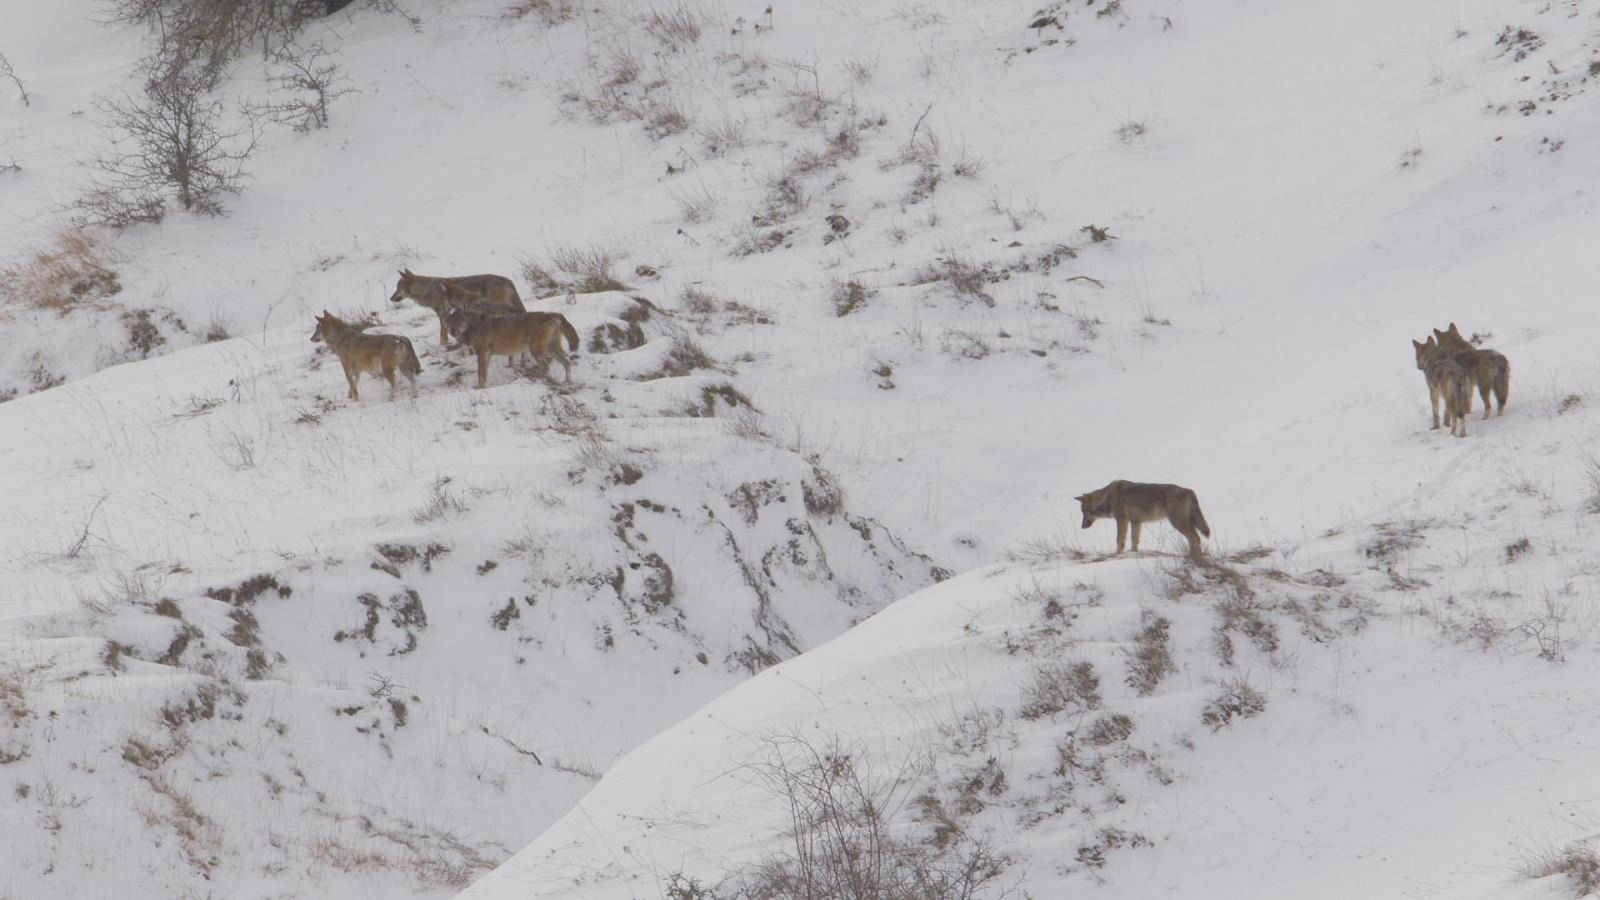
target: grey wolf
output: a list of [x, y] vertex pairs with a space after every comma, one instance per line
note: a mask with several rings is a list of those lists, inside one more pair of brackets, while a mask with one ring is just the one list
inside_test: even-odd
[[478, 298], [485, 304], [512, 312], [524, 312], [525, 308], [514, 283], [503, 276], [487, 274], [453, 277], [441, 277], [418, 275], [402, 269], [395, 289], [390, 299], [395, 304], [409, 297], [423, 307], [433, 310], [440, 319], [440, 345], [448, 344], [448, 336], [445, 321], [450, 301], [446, 287], [454, 286], [465, 294]]
[[[1497, 402], [1497, 415], [1503, 415], [1509, 391], [1510, 366], [1504, 355], [1491, 349], [1473, 347], [1461, 334], [1453, 321], [1444, 332], [1434, 328], [1433, 333], [1439, 345], [1469, 374], [1479, 393], [1484, 407], [1484, 419], [1490, 418], [1490, 399], [1492, 390]], [[1465, 410], [1468, 415], [1472, 412], [1470, 392]]]
[[478, 357], [478, 388], [486, 387], [490, 356], [495, 355], [512, 355], [529, 351], [548, 368], [548, 360], [553, 355], [564, 367], [565, 381], [571, 383], [571, 361], [561, 346], [561, 338], [566, 337], [570, 350], [577, 351], [579, 344], [578, 332], [562, 314], [548, 312], [488, 313], [456, 305], [447, 314], [447, 328], [461, 343], [471, 347]]
[[1424, 372], [1432, 409], [1432, 429], [1437, 430], [1440, 426], [1439, 406], [1441, 397], [1445, 400], [1445, 424], [1450, 426], [1451, 434], [1463, 437], [1467, 434], [1466, 418], [1470, 411], [1472, 381], [1469, 373], [1432, 336], [1424, 343], [1413, 340], [1417, 368]]
[[1200, 557], [1200, 534], [1210, 538], [1211, 532], [1193, 490], [1173, 484], [1153, 484], [1114, 480], [1101, 489], [1075, 497], [1080, 503], [1083, 519], [1082, 528], [1087, 529], [1099, 518], [1113, 518], [1117, 525], [1117, 553], [1123, 553], [1131, 525], [1133, 550], [1138, 551], [1142, 524], [1165, 519], [1188, 540], [1190, 557]]
[[403, 374], [408, 380], [413, 398], [417, 396], [416, 377], [421, 371], [421, 365], [409, 339], [402, 336], [365, 333], [325, 311], [316, 319], [317, 325], [311, 337], [312, 342], [326, 342], [339, 359], [349, 385], [349, 399], [360, 400], [356, 383], [363, 372], [380, 374], [389, 382], [391, 399], [397, 389], [396, 372]]

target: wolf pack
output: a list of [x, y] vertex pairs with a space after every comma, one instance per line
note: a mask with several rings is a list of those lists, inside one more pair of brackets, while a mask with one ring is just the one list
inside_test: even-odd
[[[551, 358], [563, 365], [565, 381], [571, 383], [571, 359], [561, 345], [564, 338], [571, 352], [578, 350], [579, 338], [575, 327], [560, 313], [527, 311], [512, 280], [493, 274], [448, 277], [417, 275], [403, 268], [390, 299], [394, 304], [409, 299], [438, 315], [440, 348], [449, 350], [452, 341], [475, 352], [478, 365], [477, 388], [485, 388], [491, 357], [530, 354], [548, 374]], [[1451, 321], [1445, 330], [1435, 329], [1425, 341], [1412, 340], [1416, 366], [1424, 375], [1432, 410], [1432, 430], [1447, 426], [1453, 436], [1466, 437], [1474, 391], [1482, 399], [1484, 418], [1504, 414], [1510, 386], [1510, 363], [1500, 352], [1474, 344]], [[1201, 557], [1201, 537], [1212, 535], [1194, 490], [1177, 485], [1132, 482], [1118, 479], [1100, 489], [1077, 496], [1085, 530], [1101, 519], [1113, 519], [1117, 528], [1116, 553], [1123, 553], [1130, 540], [1133, 551], [1138, 552], [1142, 525], [1165, 520], [1187, 540], [1190, 558]], [[414, 397], [421, 364], [408, 337], [370, 333], [323, 310], [310, 340], [327, 344], [338, 357], [348, 382], [350, 399], [359, 401], [358, 378], [365, 373], [380, 375], [389, 383], [391, 397], [398, 389], [397, 376], [406, 377]]]
[[[551, 358], [562, 364], [566, 383], [571, 383], [571, 360], [562, 346], [563, 337], [571, 351], [577, 351], [580, 339], [574, 326], [560, 313], [527, 310], [512, 280], [490, 274], [450, 277], [424, 276], [403, 269], [390, 300], [395, 304], [410, 299], [438, 315], [440, 348], [449, 349], [452, 340], [476, 353], [478, 368], [477, 388], [485, 388], [492, 356], [528, 354], [548, 373]], [[338, 357], [347, 381], [350, 400], [359, 400], [358, 380], [362, 374], [375, 374], [388, 381], [391, 398], [398, 389], [397, 375], [407, 379], [413, 398], [417, 395], [416, 379], [422, 368], [411, 341], [403, 336], [368, 332], [325, 311], [317, 317], [311, 341], [326, 344]]]

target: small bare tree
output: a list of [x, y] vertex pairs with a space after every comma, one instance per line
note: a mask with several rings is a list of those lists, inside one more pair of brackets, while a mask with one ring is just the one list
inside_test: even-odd
[[238, 193], [246, 178], [242, 167], [255, 147], [258, 132], [253, 118], [232, 129], [222, 123], [223, 103], [210, 95], [211, 76], [204, 63], [188, 64], [178, 60], [162, 66], [159, 61], [150, 63], [143, 96], [106, 100], [98, 104], [114, 147], [92, 164], [105, 175], [78, 204], [88, 222], [119, 226], [160, 219], [169, 198], [184, 209], [208, 215], [222, 214], [221, 194]]
[[24, 84], [16, 74], [11, 64], [4, 54], [0, 52], [0, 77], [11, 81], [15, 86], [25, 107], [31, 105], [29, 96]]
[[274, 92], [290, 94], [287, 100], [257, 106], [255, 110], [272, 121], [304, 132], [326, 127], [329, 120], [329, 106], [334, 99], [357, 91], [346, 86], [347, 81], [338, 64], [329, 60], [329, 51], [320, 41], [304, 47], [291, 41], [282, 45], [270, 55], [271, 60], [280, 70], [269, 77]]

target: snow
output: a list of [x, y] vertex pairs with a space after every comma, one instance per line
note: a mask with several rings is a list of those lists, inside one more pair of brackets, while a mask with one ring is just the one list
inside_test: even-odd
[[[674, 873], [713, 883], [786, 847], [784, 807], [759, 778], [779, 736], [838, 742], [909, 800], [997, 759], [1010, 784], [962, 824], [1012, 857], [1002, 880], [1036, 895], [1559, 897], [1562, 883], [1515, 876], [1524, 854], [1590, 836], [1595, 554], [1590, 506], [1596, 370], [1588, 340], [1594, 267], [1594, 3], [1356, 2], [1333, 5], [1052, 4], [1060, 31], [1014, 3], [931, 0], [786, 9], [703, 4], [700, 40], [673, 44], [650, 34], [651, 4], [605, 0], [552, 27], [497, 2], [418, 3], [419, 26], [357, 6], [312, 26], [351, 80], [323, 131], [268, 130], [223, 218], [172, 213], [162, 224], [94, 234], [122, 290], [65, 314], [0, 295], [0, 428], [0, 699], [7, 891], [17, 896], [98, 896], [113, 883], [138, 896], [445, 896], [477, 879], [467, 896], [661, 897]], [[0, 85], [1, 209], [0, 268], [26, 259], [61, 230], [103, 144], [93, 101], [135, 90], [142, 30], [94, 23], [94, 3], [0, 1], [1, 43], [33, 102]], [[433, 313], [387, 300], [400, 267], [427, 274], [524, 273], [563, 247], [609, 251], [628, 290], [544, 298], [584, 335], [571, 390], [523, 378], [498, 359], [482, 392], [471, 361], [439, 347]], [[1408, 342], [1453, 320], [1511, 358], [1511, 405], [1458, 441], [1433, 430]], [[1172, 530], [1153, 524], [1142, 557], [1110, 560], [1111, 524], [1080, 532], [1074, 496], [1116, 478], [1183, 483], [1199, 493], [1220, 567], [1184, 569]], [[409, 336], [424, 362], [420, 397], [394, 399], [371, 377], [351, 403], [332, 357], [306, 339], [320, 310], [379, 316], [378, 330]], [[1023, 718], [1021, 696], [1036, 667], [1054, 658], [1090, 661], [1100, 675], [1102, 709]], [[1105, 784], [1067, 786], [1053, 773], [1062, 736], [1112, 711], [1132, 717], [1133, 737], [1108, 746]], [[622, 57], [641, 65], [624, 102], [682, 107], [695, 127], [656, 139], [626, 115], [601, 124], [570, 98], [597, 96]], [[1146, 697], [1122, 678], [1144, 612], [1171, 620], [1178, 670]], [[1269, 652], [1240, 635], [1227, 665], [1213, 633], [1241, 583], [1282, 642]], [[1264, 693], [1266, 710], [1212, 732], [1200, 711], [1234, 677]], [[988, 302], [918, 275], [952, 256], [989, 269]], [[705, 348], [717, 367], [647, 380], [685, 337]], [[123, 310], [147, 309], [166, 341], [148, 357], [129, 344]], [[268, 66], [245, 57], [220, 94], [264, 99]], [[589, 345], [641, 306], [652, 307], [639, 347]], [[1078, 856], [1104, 827], [1143, 837], [1091, 867]], [[938, 161], [938, 188], [917, 199], [908, 147]], [[787, 171], [805, 206], [773, 217], [772, 184]], [[1495, 40], [1509, 24], [1544, 39], [1524, 60]], [[746, 145], [711, 147], [698, 130], [742, 120]], [[1054, 593], [1077, 617], [1055, 632], [1038, 598]], [[734, 256], [741, 239], [786, 230], [771, 252]], [[894, 828], [916, 842], [932, 827], [908, 805]], [[837, 316], [831, 294], [854, 280], [865, 302]], [[261, 574], [276, 585], [247, 599], [220, 593]], [[683, 197], [715, 197], [709, 219], [685, 220]], [[961, 723], [999, 717], [979, 746]]]

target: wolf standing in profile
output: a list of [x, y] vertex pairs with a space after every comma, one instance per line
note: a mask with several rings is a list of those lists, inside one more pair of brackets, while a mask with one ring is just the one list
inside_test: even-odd
[[1131, 525], [1133, 550], [1138, 552], [1141, 524], [1165, 519], [1188, 540], [1190, 556], [1197, 558], [1201, 555], [1200, 534], [1210, 538], [1211, 533], [1193, 490], [1173, 484], [1152, 484], [1115, 480], [1103, 488], [1077, 497], [1083, 514], [1083, 528], [1087, 529], [1099, 518], [1114, 518], [1117, 525], [1117, 554], [1123, 552]]
[[413, 398], [417, 396], [416, 377], [421, 371], [421, 365], [409, 339], [402, 336], [364, 333], [325, 311], [316, 319], [317, 325], [310, 339], [314, 342], [326, 342], [339, 358], [349, 385], [349, 399], [359, 401], [357, 382], [361, 372], [380, 374], [389, 382], [391, 400], [397, 388], [396, 373], [403, 374], [408, 380]]
[[449, 343], [445, 320], [451, 303], [447, 286], [454, 286], [467, 295], [471, 295], [488, 306], [500, 308], [508, 312], [524, 312], [525, 308], [514, 283], [503, 276], [488, 274], [453, 277], [437, 277], [412, 274], [409, 270], [401, 270], [399, 280], [390, 299], [394, 304], [409, 298], [426, 308], [433, 310], [439, 318], [441, 346]]
[[563, 365], [566, 383], [571, 383], [571, 361], [561, 346], [561, 338], [565, 337], [571, 350], [576, 351], [580, 345], [577, 331], [562, 314], [549, 312], [487, 313], [457, 305], [446, 314], [446, 323], [449, 331], [457, 340], [473, 349], [478, 358], [478, 388], [485, 388], [491, 355], [513, 355], [528, 351], [544, 364], [547, 374], [549, 357], [553, 355]]
[[1445, 424], [1450, 425], [1451, 435], [1467, 436], [1466, 418], [1470, 411], [1472, 382], [1470, 373], [1430, 336], [1425, 343], [1413, 340], [1417, 368], [1424, 373], [1429, 392], [1432, 411], [1432, 429], [1437, 430], [1440, 426], [1439, 406], [1441, 397], [1445, 400]]
[[[1484, 406], [1484, 420], [1490, 417], [1490, 399], [1492, 390], [1497, 402], [1497, 415], [1503, 415], [1508, 396], [1510, 371], [1509, 363], [1504, 355], [1491, 349], [1482, 349], [1475, 347], [1461, 335], [1453, 321], [1444, 332], [1434, 328], [1433, 333], [1440, 347], [1466, 371], [1476, 386]], [[1471, 414], [1471, 399], [1470, 391], [1464, 413]]]

